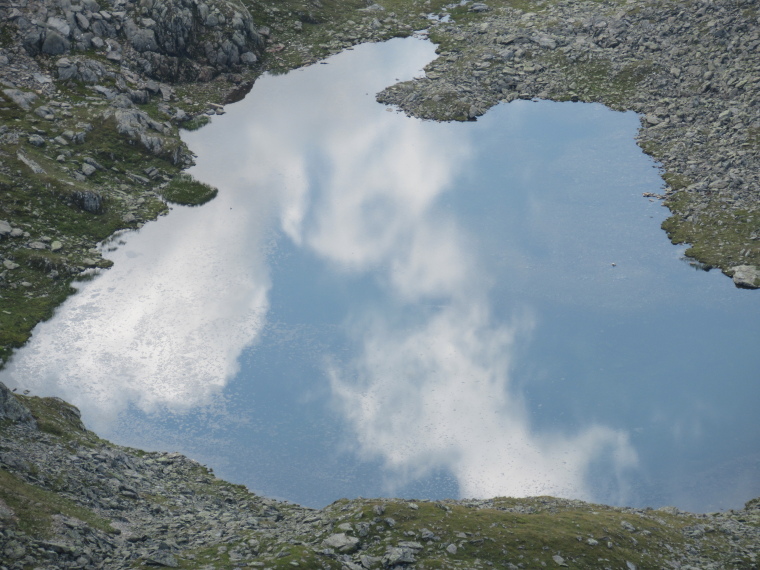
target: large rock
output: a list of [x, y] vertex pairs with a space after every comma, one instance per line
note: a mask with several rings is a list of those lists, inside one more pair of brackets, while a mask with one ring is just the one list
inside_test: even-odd
[[36, 55], [39, 53], [41, 46], [46, 34], [44, 28], [36, 26], [33, 26], [22, 30], [22, 46], [32, 55]]
[[383, 557], [382, 562], [385, 567], [394, 567], [400, 565], [414, 564], [415, 560], [414, 550], [402, 547], [389, 547]]
[[[150, 8], [148, 14], [151, 28], [138, 28], [137, 24], [128, 19], [125, 29], [131, 46], [142, 55], [142, 67], [145, 72], [155, 77], [172, 81], [197, 80], [205, 75], [201, 73], [204, 61], [208, 63], [214, 74], [240, 65], [241, 61], [251, 65], [263, 51], [264, 42], [255, 25], [251, 14], [244, 5], [234, 0], [217, 0], [211, 5], [201, 2], [196, 7], [180, 0], [169, 0], [159, 3], [146, 0], [145, 6]], [[241, 54], [251, 53], [242, 61]]]
[[90, 191], [77, 191], [72, 193], [71, 198], [75, 205], [81, 209], [90, 213], [99, 214], [103, 212], [103, 204], [102, 197], [97, 193]]
[[58, 79], [63, 80], [67, 80], [71, 79], [81, 81], [88, 84], [98, 83], [108, 72], [104, 65], [97, 61], [86, 58], [74, 59], [76, 58], [63, 57], [56, 62]]
[[50, 17], [47, 21], [47, 27], [53, 30], [65, 38], [69, 36], [71, 32], [71, 26], [64, 19], [56, 17]]
[[133, 24], [127, 27], [127, 32], [130, 43], [135, 50], [141, 53], [148, 51], [152, 52], [157, 51], [158, 47], [154, 31], [150, 29], [138, 28]]
[[334, 549], [342, 553], [351, 553], [358, 550], [360, 542], [358, 538], [350, 536], [344, 533], [338, 533], [330, 536], [323, 541], [323, 546]]
[[37, 163], [33, 160], [27, 157], [21, 152], [17, 152], [17, 159], [23, 163], [29, 168], [36, 174], [46, 174], [46, 171]]
[[151, 129], [159, 133], [164, 134], [166, 130], [165, 126], [151, 118], [146, 112], [133, 108], [117, 109], [114, 113], [117, 125], [117, 131], [121, 134], [129, 136], [130, 138], [137, 139], [144, 134], [147, 129]]
[[18, 422], [37, 425], [29, 409], [18, 401], [14, 394], [0, 381], [0, 420], [9, 420], [13, 422]]
[[35, 93], [24, 92], [17, 89], [4, 89], [3, 94], [12, 101], [24, 110], [29, 110], [32, 104], [39, 98]]
[[758, 267], [749, 265], [742, 265], [730, 268], [733, 273], [732, 277], [735, 285], [740, 288], [756, 289], [760, 287], [760, 270]]
[[51, 29], [46, 35], [42, 45], [42, 52], [51, 55], [60, 55], [66, 53], [70, 47], [69, 41], [57, 32]]

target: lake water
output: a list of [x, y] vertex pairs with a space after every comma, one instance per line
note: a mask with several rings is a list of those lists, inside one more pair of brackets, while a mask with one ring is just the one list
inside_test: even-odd
[[667, 211], [641, 194], [662, 188], [656, 165], [635, 146], [637, 116], [587, 104], [517, 101], [494, 108], [475, 123], [441, 124], [412, 119], [376, 103], [373, 95], [385, 86], [415, 76], [434, 55], [432, 44], [412, 38], [360, 47], [285, 76], [260, 78], [249, 95], [203, 129], [184, 136], [199, 158], [192, 174], [221, 188], [217, 199], [200, 208], [175, 207], [168, 216], [104, 245], [115, 266], [81, 288], [14, 358], [0, 378], [6, 384], [64, 398], [80, 407], [88, 425], [116, 442], [152, 449], [178, 450], [214, 467], [218, 474], [266, 495], [319, 507], [341, 497], [393, 495], [427, 498], [549, 494], [636, 506], [672, 505], [702, 511], [736, 507], [760, 493], [760, 334], [758, 294], [736, 289], [726, 277], [693, 269], [659, 229]]

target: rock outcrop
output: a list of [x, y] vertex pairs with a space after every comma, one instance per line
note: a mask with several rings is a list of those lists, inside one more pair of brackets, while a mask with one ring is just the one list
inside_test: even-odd
[[[57, 0], [31, 0], [24, 11], [0, 7], [0, 17], [13, 23], [18, 43], [31, 55], [43, 54], [61, 56], [94, 49], [110, 60], [120, 62], [137, 71], [163, 81], [186, 81], [209, 80], [221, 72], [234, 70], [258, 61], [265, 45], [247, 8], [237, 0], [211, 0], [204, 2], [197, 0], [144, 0], [138, 3], [124, 0], [111, 0], [106, 10], [94, 0], [83, 0], [79, 3]], [[87, 82], [95, 82], [100, 74], [97, 64], [73, 65], [68, 61], [59, 66], [59, 79], [82, 79]]]
[[0, 421], [7, 420], [11, 422], [16, 422], [24, 424], [30, 424], [36, 427], [36, 423], [29, 409], [19, 402], [13, 395], [9, 389], [0, 383]]

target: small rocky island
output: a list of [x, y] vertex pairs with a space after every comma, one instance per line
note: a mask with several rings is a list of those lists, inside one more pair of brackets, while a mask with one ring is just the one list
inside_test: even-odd
[[[440, 56], [427, 66], [424, 78], [388, 87], [377, 98], [417, 117], [438, 120], [474, 120], [498, 102], [538, 98], [595, 102], [641, 114], [639, 145], [662, 165], [663, 191], [641, 199], [662, 200], [673, 214], [662, 226], [673, 243], [690, 243], [687, 253], [697, 267], [720, 269], [742, 288], [760, 287], [760, 13], [757, 0], [613, 1], [493, 0], [450, 5], [446, 0], [390, 0], [373, 4], [358, 0], [0, 0], [0, 367], [72, 291], [72, 281], [107, 265], [96, 245], [119, 230], [135, 228], [167, 212], [169, 203], [201, 204], [213, 198], [217, 191], [182, 172], [194, 158], [179, 138], [180, 129], [198, 129], [245, 95], [260, 73], [283, 73], [365, 41], [380, 41], [427, 28]], [[673, 509], [616, 508], [548, 497], [470, 501], [342, 500], [319, 511], [259, 497], [242, 487], [216, 479], [210, 469], [178, 454], [145, 452], [113, 445], [85, 429], [75, 408], [58, 399], [19, 396], [0, 386], [0, 568], [130, 568], [148, 566], [190, 568], [624, 568], [758, 568], [760, 504], [756, 498], [741, 511], [692, 515]]]

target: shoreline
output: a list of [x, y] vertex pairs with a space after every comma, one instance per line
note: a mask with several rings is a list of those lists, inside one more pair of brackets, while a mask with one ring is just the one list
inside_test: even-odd
[[439, 58], [426, 67], [426, 77], [386, 88], [377, 96], [380, 102], [392, 104], [417, 117], [438, 120], [474, 120], [496, 103], [518, 99], [599, 102], [615, 110], [632, 110], [639, 114], [641, 124], [636, 143], [661, 165], [664, 188], [660, 194], [647, 194], [646, 198], [663, 200], [673, 215], [662, 224], [671, 242], [692, 244], [685, 254], [704, 270], [714, 267], [731, 277], [737, 287], [756, 288], [760, 283], [760, 118], [760, 78], [753, 74], [760, 68], [758, 14], [754, 2], [738, 3], [688, 1], [666, 6], [633, 0], [624, 3], [572, 2], [546, 2], [525, 10], [505, 6], [490, 8], [487, 3], [451, 10], [466, 15], [453, 22], [436, 24], [430, 31], [431, 39], [439, 44]]
[[522, 568], [539, 566], [579, 568], [756, 568], [760, 539], [760, 498], [748, 502], [744, 509], [720, 513], [692, 514], [668, 506], [660, 509], [613, 507], [551, 497], [499, 498], [480, 500], [342, 499], [320, 510], [256, 496], [244, 487], [216, 479], [212, 470], [178, 453], [146, 452], [111, 444], [84, 428], [76, 408], [59, 399], [17, 396], [0, 383], [0, 563], [8, 570], [77, 568], [114, 570], [141, 567], [200, 568], [211, 570], [254, 568], [284, 569], [293, 567], [362, 570], [386, 568]]

